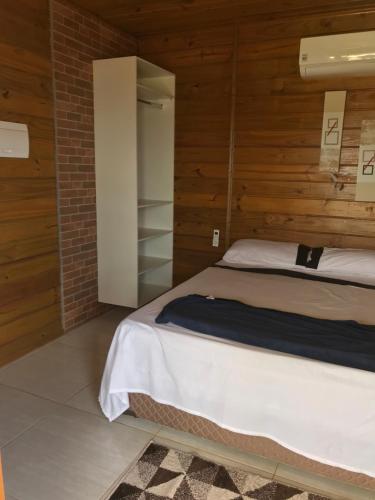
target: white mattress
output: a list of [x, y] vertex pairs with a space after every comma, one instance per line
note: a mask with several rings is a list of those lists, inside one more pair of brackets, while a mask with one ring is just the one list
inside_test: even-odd
[[375, 477], [375, 373], [326, 363], [213, 338], [171, 325], [156, 325], [154, 319], [164, 306], [174, 298], [192, 293], [234, 299], [255, 305], [331, 319], [351, 319], [375, 325], [374, 290], [309, 281], [282, 276], [256, 274], [217, 268], [209, 268], [126, 318], [117, 328], [107, 360], [99, 398], [104, 414], [113, 421], [129, 407], [129, 393], [144, 393], [161, 403], [168, 404], [192, 414], [202, 416], [228, 430], [249, 435], [268, 437], [291, 450], [318, 461]]

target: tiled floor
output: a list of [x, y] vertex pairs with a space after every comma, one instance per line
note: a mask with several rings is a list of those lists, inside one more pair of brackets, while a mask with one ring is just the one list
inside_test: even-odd
[[0, 369], [0, 443], [4, 463], [7, 500], [99, 500], [105, 498], [116, 485], [127, 467], [137, 459], [152, 439], [163, 444], [193, 452], [205, 458], [228, 465], [233, 465], [290, 483], [338, 498], [348, 500], [375, 499], [374, 493], [299, 471], [287, 466], [235, 450], [200, 438], [139, 419], [123, 416], [110, 425], [103, 416], [97, 402], [98, 389], [107, 351], [116, 326], [128, 311], [118, 308], [80, 327], [48, 345]]

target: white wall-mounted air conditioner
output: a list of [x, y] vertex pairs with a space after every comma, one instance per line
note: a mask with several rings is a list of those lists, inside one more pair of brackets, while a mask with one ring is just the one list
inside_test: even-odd
[[322, 78], [340, 76], [366, 76], [375, 75], [375, 31], [367, 31], [345, 34], [314, 37], [301, 39], [299, 61], [301, 78], [305, 79]]

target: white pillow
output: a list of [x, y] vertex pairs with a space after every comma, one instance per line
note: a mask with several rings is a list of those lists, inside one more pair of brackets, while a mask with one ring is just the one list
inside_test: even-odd
[[[244, 239], [235, 241], [224, 255], [223, 260], [231, 264], [240, 265], [251, 267], [277, 268], [290, 269], [296, 267], [296, 261], [298, 246], [296, 243], [271, 241], [255, 239]], [[298, 268], [303, 267], [304, 266], [297, 266]]]
[[318, 267], [319, 272], [334, 274], [338, 279], [342, 276], [360, 276], [375, 279], [375, 250], [356, 249], [324, 248]]

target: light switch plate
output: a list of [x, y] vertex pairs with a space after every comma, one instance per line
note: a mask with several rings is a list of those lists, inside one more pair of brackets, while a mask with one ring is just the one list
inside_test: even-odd
[[218, 229], [214, 229], [213, 231], [213, 235], [212, 246], [215, 247], [219, 247], [219, 245], [220, 231]]

